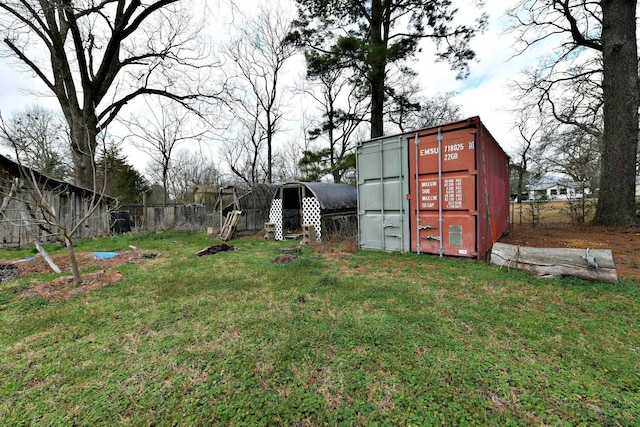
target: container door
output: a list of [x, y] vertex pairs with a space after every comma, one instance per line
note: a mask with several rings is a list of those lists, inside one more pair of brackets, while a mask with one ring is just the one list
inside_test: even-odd
[[357, 151], [359, 241], [360, 248], [390, 251], [409, 251], [409, 231], [408, 204], [406, 197], [408, 190], [406, 176], [408, 169], [407, 142], [406, 137], [391, 137], [386, 139], [379, 139], [368, 142], [359, 147]]
[[411, 252], [425, 253], [471, 257], [477, 257], [477, 241], [476, 160], [475, 127], [473, 123], [445, 127], [428, 129], [416, 134], [410, 144], [410, 181]]

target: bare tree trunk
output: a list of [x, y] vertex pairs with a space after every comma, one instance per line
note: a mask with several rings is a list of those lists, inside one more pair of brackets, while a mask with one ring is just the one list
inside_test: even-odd
[[604, 72], [603, 82], [604, 114], [604, 144], [602, 156], [602, 166], [599, 198], [594, 223], [605, 225], [634, 226], [637, 221], [635, 210], [635, 178], [638, 141], [638, 107], [639, 103], [638, 64], [636, 33], [636, 0], [602, 0], [603, 27], [602, 34]]
[[82, 281], [74, 248], [72, 240], [66, 235], [63, 236], [68, 256], [73, 277], [74, 286], [82, 286]]
[[94, 189], [95, 165], [95, 153], [97, 145], [96, 138], [96, 125], [97, 121], [96, 117], [80, 118], [87, 115], [81, 111], [65, 112], [65, 116], [70, 127], [72, 151], [72, 157], [74, 168], [74, 183], [79, 186], [89, 189]]

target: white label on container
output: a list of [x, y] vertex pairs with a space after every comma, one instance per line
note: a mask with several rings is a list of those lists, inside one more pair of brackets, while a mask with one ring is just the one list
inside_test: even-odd
[[469, 252], [465, 249], [459, 249], [458, 252], [460, 255], [467, 255], [468, 253]]

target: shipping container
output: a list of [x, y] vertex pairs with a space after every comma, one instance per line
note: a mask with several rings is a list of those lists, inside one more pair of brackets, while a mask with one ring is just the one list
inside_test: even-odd
[[409, 163], [407, 135], [397, 135], [386, 138], [381, 138], [362, 144], [357, 151], [358, 207], [358, 223], [359, 246], [364, 249], [377, 249], [387, 251], [410, 251], [410, 246], [408, 207], [408, 201], [406, 197], [409, 191], [408, 181]]
[[509, 158], [477, 117], [435, 127], [420, 129], [395, 136], [367, 141], [358, 147], [357, 156], [359, 219], [359, 244], [361, 248], [391, 251], [395, 250], [483, 259], [495, 241], [507, 231], [509, 226]]

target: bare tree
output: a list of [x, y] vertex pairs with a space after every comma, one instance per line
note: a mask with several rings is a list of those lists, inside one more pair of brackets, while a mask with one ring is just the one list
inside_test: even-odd
[[119, 0], [97, 2], [89, 1], [73, 2], [69, 1], [3, 0], [0, 4], [0, 31], [4, 44], [4, 54], [14, 58], [18, 64], [36, 76], [58, 100], [70, 131], [76, 185], [91, 188], [98, 135], [118, 116], [125, 105], [142, 96], [158, 96], [168, 98], [192, 108], [191, 101], [208, 99], [216, 94], [202, 86], [211, 60], [205, 42], [197, 37], [203, 25], [192, 18], [190, 3], [174, 0], [158, 0], [146, 2]]
[[181, 148], [175, 154], [173, 161], [173, 165], [169, 171], [170, 183], [169, 190], [174, 200], [183, 203], [194, 203], [194, 191], [198, 185], [210, 186], [220, 184], [221, 178], [220, 173], [211, 160], [204, 156], [201, 151], [191, 151], [185, 148]]
[[223, 142], [222, 157], [233, 174], [247, 183], [256, 183], [264, 181], [267, 177], [261, 172], [265, 169], [264, 150], [266, 138], [266, 131], [260, 124], [261, 107], [259, 101], [253, 99], [253, 105], [248, 99], [246, 103], [236, 104], [236, 108], [240, 110], [229, 129], [230, 133], [235, 132], [234, 136]]
[[268, 8], [260, 8], [257, 17], [243, 21], [235, 28], [242, 33], [226, 46], [225, 55], [235, 64], [236, 73], [232, 80], [236, 86], [231, 95], [231, 102], [235, 107], [236, 116], [242, 115], [255, 122], [255, 126], [249, 124], [248, 129], [255, 128], [255, 132], [249, 132], [263, 138], [266, 146], [266, 180], [271, 183], [273, 175], [274, 136], [279, 131], [283, 113], [282, 80], [285, 63], [297, 52], [291, 44], [285, 43], [285, 39], [290, 30], [290, 21], [283, 10], [278, 7]]
[[542, 154], [542, 159], [548, 166], [548, 170], [569, 178], [564, 183], [567, 188], [578, 193], [572, 196], [571, 192], [567, 192], [567, 197], [569, 213], [573, 221], [583, 223], [591, 212], [593, 203], [586, 196], [587, 190], [598, 188], [600, 171], [602, 139], [594, 136], [576, 127], [569, 127], [560, 125], [545, 129], [549, 133], [543, 137], [539, 149]]
[[543, 125], [539, 118], [530, 116], [531, 110], [521, 111], [516, 127], [520, 137], [519, 143], [515, 151], [511, 168], [516, 173], [516, 197], [519, 207], [519, 222], [522, 223], [522, 215], [523, 213], [522, 200], [527, 184], [526, 178], [531, 171], [529, 170], [533, 155], [535, 147], [543, 132]]
[[4, 131], [10, 135], [6, 137], [0, 136], [0, 140], [16, 154], [21, 164], [39, 171], [48, 176], [62, 180], [70, 178], [69, 152], [68, 129], [63, 118], [57, 115], [52, 111], [38, 105], [33, 105], [20, 112], [14, 114], [4, 126]]
[[[345, 69], [328, 67], [322, 68], [321, 65], [316, 65], [317, 70], [315, 74], [308, 76], [310, 84], [303, 92], [313, 100], [320, 113], [319, 123], [309, 131], [310, 141], [320, 142], [319, 146], [314, 149], [310, 147], [305, 147], [304, 156], [299, 160], [300, 164], [309, 166], [312, 162], [318, 165], [324, 164], [314, 175], [313, 179], [318, 179], [327, 173], [331, 174], [334, 182], [340, 183], [344, 174], [349, 168], [354, 166], [355, 133], [359, 127], [366, 125], [365, 120], [369, 110], [369, 102], [367, 97], [363, 96], [348, 76]], [[314, 59], [321, 60], [314, 52], [306, 52], [307, 62], [314, 63]]]
[[[0, 213], [5, 220], [4, 208], [10, 203], [16, 204], [21, 214], [20, 223], [30, 229], [37, 249], [57, 273], [60, 271], [51, 260], [40, 244], [37, 234], [33, 231], [32, 226], [51, 234], [57, 235], [65, 245], [70, 263], [74, 285], [81, 286], [82, 280], [74, 250], [74, 238], [100, 208], [105, 208], [104, 199], [104, 187], [99, 189], [95, 188], [95, 175], [93, 180], [94, 186], [93, 190], [72, 186], [59, 180], [53, 179], [21, 163], [18, 153], [22, 142], [18, 140], [14, 140], [4, 121], [0, 118], [0, 135], [13, 146], [17, 158], [16, 169], [10, 178], [3, 176], [0, 185], [0, 195], [3, 200]], [[59, 202], [61, 198], [72, 198], [71, 203], [76, 205], [76, 209], [71, 209], [70, 213], [65, 211]]]
[[207, 131], [196, 129], [191, 120], [193, 117], [189, 110], [179, 108], [175, 105], [167, 103], [161, 103], [156, 108], [149, 106], [150, 116], [134, 117], [125, 122], [136, 147], [150, 156], [150, 161], [147, 167], [148, 173], [154, 178], [158, 178], [162, 184], [164, 196], [163, 203], [166, 207], [168, 200], [168, 187], [172, 158], [178, 145], [188, 141], [197, 143]]
[[[638, 122], [639, 88], [636, 31], [636, 0], [542, 0], [526, 1], [522, 0], [511, 10], [510, 15], [515, 19], [514, 30], [518, 35], [522, 51], [538, 43], [551, 41], [558, 45], [553, 57], [529, 75], [530, 82], [524, 90], [537, 96], [539, 104], [548, 104], [554, 117], [565, 124], [569, 117], [575, 126], [596, 136], [590, 126], [599, 122], [600, 113], [602, 118], [602, 171], [598, 202], [594, 223], [613, 225], [632, 225], [636, 223], [635, 196], [636, 159], [638, 148]], [[569, 102], [563, 101], [557, 93], [570, 93]], [[568, 86], [571, 91], [562, 90]]]
[[301, 175], [298, 167], [298, 163], [300, 160], [304, 149], [296, 140], [292, 139], [284, 144], [276, 153], [273, 164], [274, 166], [274, 176], [277, 182], [297, 181], [300, 180]]
[[400, 132], [404, 132], [408, 130], [434, 126], [455, 121], [461, 119], [461, 106], [452, 102], [455, 92], [436, 93], [434, 96], [412, 96], [416, 91], [411, 90], [411, 85], [403, 89], [401, 96], [396, 97], [396, 102], [391, 105], [387, 111], [389, 120], [392, 124], [396, 125]]

